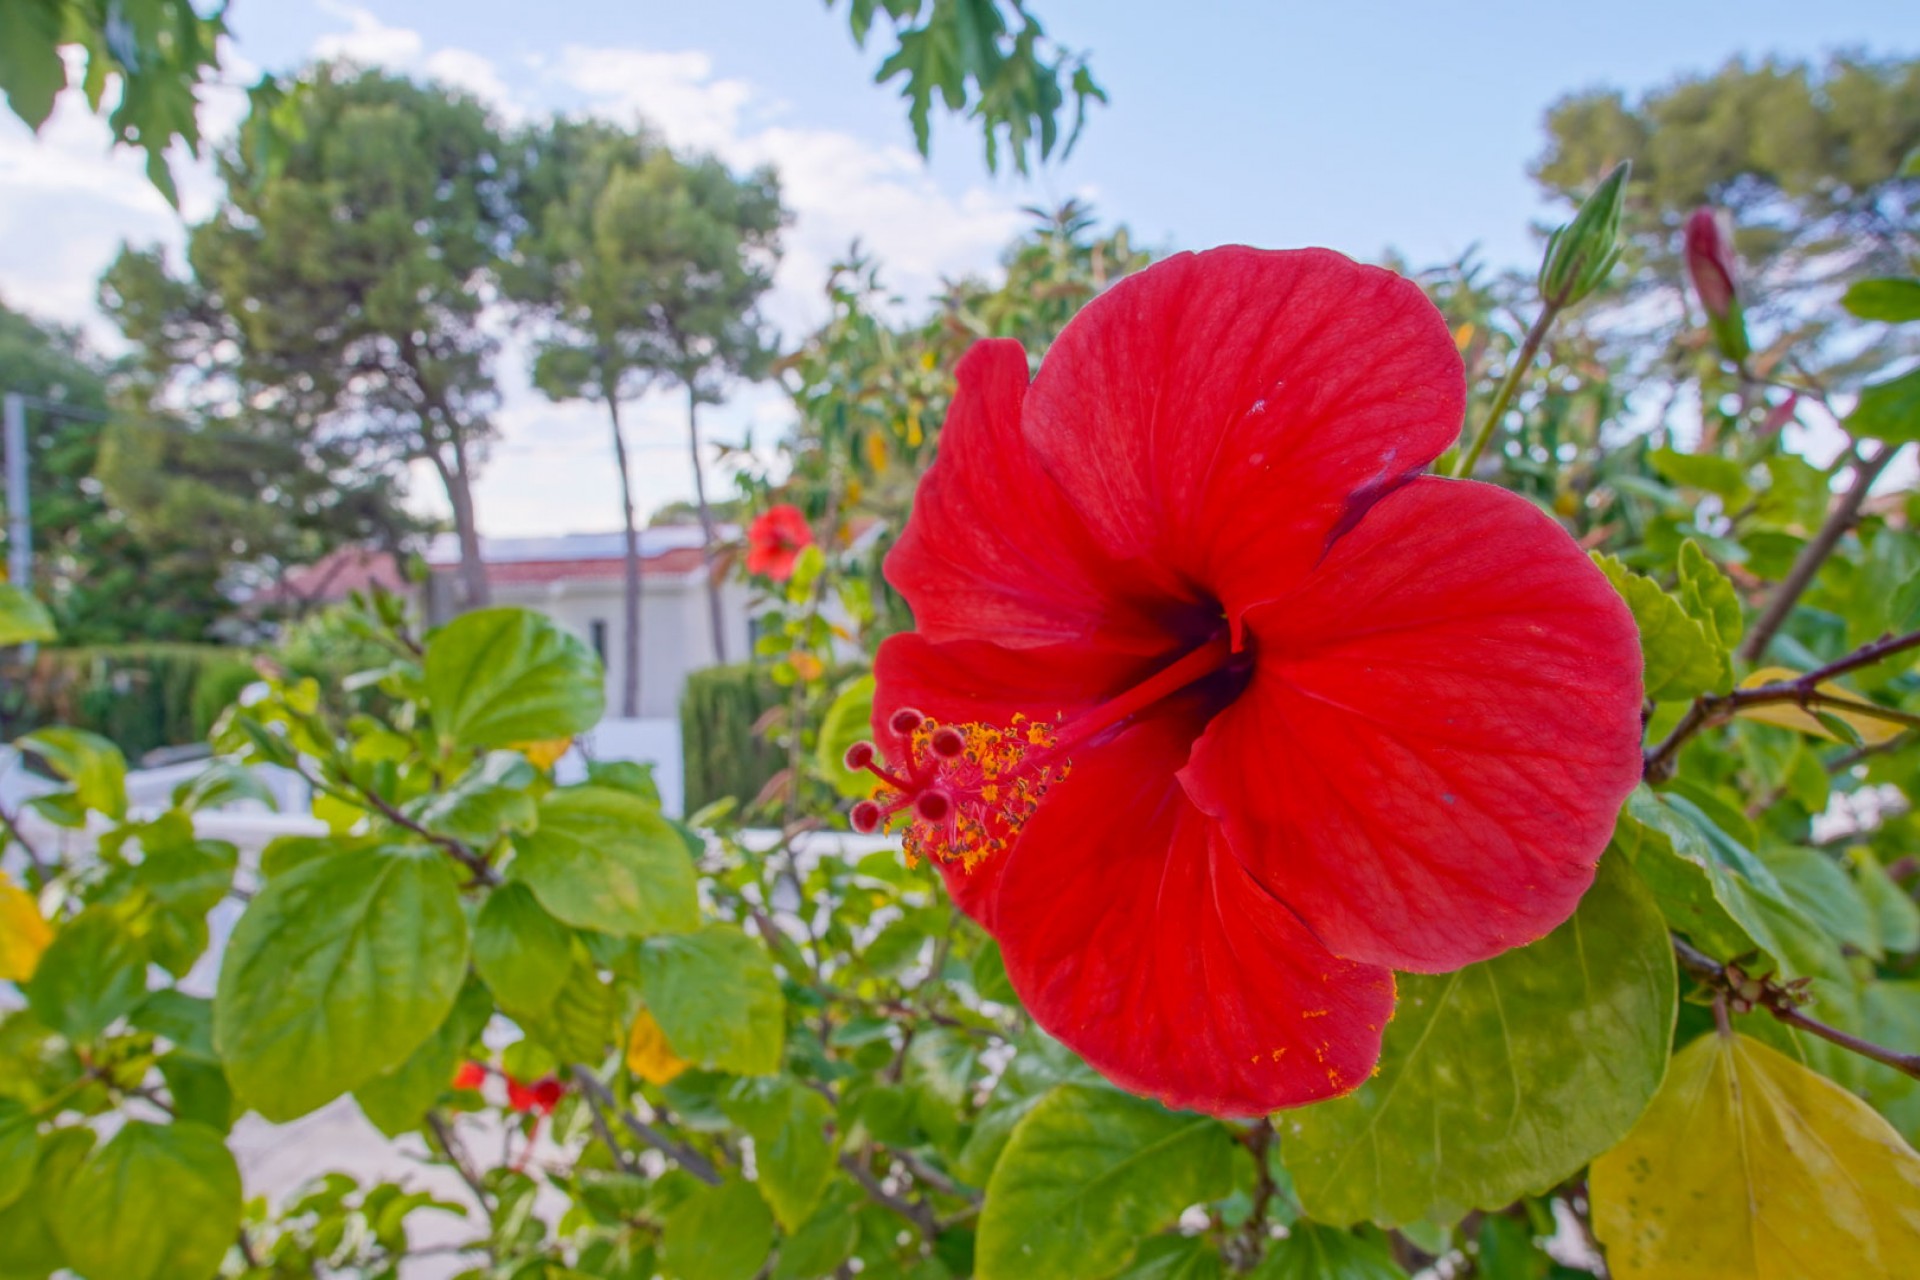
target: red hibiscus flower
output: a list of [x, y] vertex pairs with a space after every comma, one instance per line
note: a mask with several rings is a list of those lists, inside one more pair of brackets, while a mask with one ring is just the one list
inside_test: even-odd
[[539, 1116], [550, 1116], [564, 1095], [565, 1087], [556, 1077], [548, 1076], [536, 1082], [528, 1083], [509, 1077], [507, 1095], [508, 1105], [511, 1110], [522, 1113], [533, 1113]]
[[877, 660], [876, 738], [848, 754], [884, 784], [853, 816], [861, 830], [904, 821], [908, 851], [937, 860], [958, 903], [999, 940], [1012, 984], [1040, 1024], [1118, 1084], [1178, 1107], [1245, 1116], [1348, 1092], [1370, 1074], [1394, 1001], [1391, 969], [1446, 971], [1539, 938], [1568, 917], [1590, 882], [1619, 804], [1640, 775], [1640, 658], [1630, 613], [1564, 531], [1523, 499], [1490, 485], [1418, 475], [1460, 433], [1463, 371], [1445, 322], [1411, 282], [1326, 251], [1266, 252], [1236, 247], [1172, 258], [1116, 285], [1067, 326], [1029, 386], [1027, 358], [1013, 341], [981, 342], [961, 361], [952, 412], [886, 575], [912, 604], [918, 631], [885, 641]]
[[748, 550], [745, 564], [749, 573], [761, 575], [783, 582], [790, 578], [799, 553], [813, 542], [811, 529], [803, 513], [793, 504], [781, 504], [772, 507], [754, 519], [747, 531]]
[[453, 1090], [478, 1090], [483, 1086], [487, 1073], [485, 1066], [479, 1062], [467, 1061], [459, 1066], [451, 1082]]

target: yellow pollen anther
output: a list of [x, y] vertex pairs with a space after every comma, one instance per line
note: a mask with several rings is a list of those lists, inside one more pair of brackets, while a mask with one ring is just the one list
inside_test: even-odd
[[[930, 740], [944, 727], [931, 719], [923, 721], [888, 754], [899, 756], [871, 798], [888, 817], [890, 826], [903, 821], [902, 839], [909, 866], [924, 858], [969, 869], [1009, 847], [1051, 786], [1069, 773], [1069, 762], [1054, 755], [1054, 727], [1017, 714], [1006, 728], [980, 722], [953, 726], [964, 744], [958, 755], [935, 753]], [[922, 811], [922, 797], [935, 796], [939, 802], [926, 806], [940, 815], [930, 820]]]

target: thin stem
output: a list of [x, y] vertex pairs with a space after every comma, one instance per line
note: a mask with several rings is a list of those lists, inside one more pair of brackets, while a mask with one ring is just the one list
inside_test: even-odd
[[[1802, 1012], [1796, 993], [1772, 980], [1763, 977], [1757, 997], [1746, 997], [1754, 1007], [1762, 1008], [1782, 1022], [1914, 1078], [1920, 1080], [1920, 1054], [1903, 1053], [1841, 1031]], [[1715, 994], [1716, 1017], [1724, 1031], [1729, 1030], [1724, 1011], [1730, 996], [1741, 996], [1740, 983], [1754, 981], [1701, 951], [1677, 935], [1672, 936], [1672, 945], [1681, 967]]]
[[608, 1086], [591, 1070], [583, 1064], [576, 1063], [570, 1068], [574, 1078], [591, 1101], [595, 1100], [619, 1118], [623, 1126], [635, 1139], [675, 1160], [690, 1174], [709, 1185], [719, 1186], [724, 1180], [717, 1168], [696, 1150], [684, 1143], [678, 1142], [619, 1105]]
[[939, 1231], [938, 1223], [930, 1208], [923, 1203], [917, 1205], [887, 1191], [868, 1169], [851, 1154], [841, 1154], [838, 1163], [875, 1203], [901, 1216], [911, 1223], [923, 1238], [932, 1240]]
[[1806, 708], [1827, 707], [1913, 727], [1920, 727], [1920, 716], [1875, 704], [1863, 698], [1838, 696], [1824, 692], [1818, 686], [1840, 676], [1873, 665], [1902, 652], [1920, 648], [1920, 630], [1897, 636], [1886, 636], [1832, 662], [1792, 679], [1696, 698], [1666, 739], [1646, 753], [1643, 772], [1649, 781], [1661, 781], [1672, 775], [1680, 747], [1693, 735], [1714, 724], [1723, 723], [1745, 708], [1789, 702]]
[[1855, 522], [1872, 486], [1891, 461], [1900, 446], [1883, 444], [1871, 458], [1861, 456], [1855, 470], [1854, 482], [1811, 541], [1805, 547], [1742, 643], [1740, 657], [1749, 662], [1758, 661], [1836, 546]]
[[470, 1166], [449, 1126], [438, 1111], [429, 1111], [426, 1117], [431, 1135], [458, 1175], [475, 1197], [483, 1211], [491, 1213], [491, 1201], [479, 1176]]
[[636, 1172], [637, 1165], [630, 1153], [619, 1143], [610, 1126], [601, 1095], [582, 1086], [582, 1093], [588, 1103], [593, 1125], [598, 1136], [623, 1171], [630, 1173]]
[[[410, 817], [374, 791], [347, 780], [348, 794], [342, 798], [372, 807], [389, 821], [440, 848], [468, 868], [476, 883], [488, 885], [499, 884], [499, 877], [485, 858], [462, 841], [433, 831]], [[340, 795], [341, 788], [329, 785], [322, 779], [315, 778], [296, 766], [296, 770], [310, 784], [321, 790]]]
[[1526, 335], [1496, 394], [1486, 417], [1467, 451], [1453, 469], [1456, 477], [1469, 477], [1498, 427], [1514, 396], [1522, 379], [1532, 364], [1560, 308], [1550, 302], [1544, 302], [1541, 311]]

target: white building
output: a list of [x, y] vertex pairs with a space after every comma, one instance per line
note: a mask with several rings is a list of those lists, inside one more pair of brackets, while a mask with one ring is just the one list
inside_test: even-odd
[[[619, 715], [622, 688], [624, 536], [618, 532], [531, 538], [482, 538], [482, 550], [493, 604], [526, 606], [543, 612], [587, 641], [605, 661], [608, 713]], [[674, 718], [688, 673], [717, 663], [705, 585], [708, 581], [699, 528], [691, 526], [667, 526], [642, 529], [640, 718]], [[459, 560], [457, 539], [443, 534], [432, 542], [426, 557], [431, 573], [425, 593], [429, 622], [439, 622], [452, 614]], [[750, 658], [752, 609], [749, 587], [729, 575], [720, 586], [726, 659], [736, 663]], [[731, 525], [717, 530], [723, 543], [737, 542], [740, 532]]]

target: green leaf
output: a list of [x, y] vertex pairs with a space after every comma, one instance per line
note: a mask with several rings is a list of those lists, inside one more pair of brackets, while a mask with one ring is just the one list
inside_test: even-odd
[[782, 1240], [771, 1280], [812, 1280], [833, 1274], [852, 1254], [859, 1240], [859, 1221], [853, 1210], [866, 1203], [865, 1193], [849, 1181], [843, 1179], [832, 1184], [818, 1208], [805, 1224]]
[[449, 788], [433, 792], [408, 806], [408, 815], [430, 830], [482, 849], [509, 832], [530, 830], [537, 822], [536, 801], [528, 789], [536, 782], [536, 771], [519, 752], [497, 751], [488, 753]]
[[[1863, 996], [1863, 1023], [1860, 1034], [1874, 1043], [1897, 1046], [1908, 1052], [1920, 1044], [1920, 980], [1876, 981], [1867, 984]], [[1910, 1144], [1920, 1142], [1920, 1080], [1882, 1064], [1867, 1061], [1861, 1075], [1865, 1096]]]
[[1074, 1053], [1036, 1028], [1030, 1028], [1017, 1044], [1016, 1054], [1003, 1072], [997, 1086], [976, 1119], [972, 1131], [954, 1166], [959, 1177], [977, 1187], [986, 1185], [1017, 1123], [1057, 1085], [1071, 1083], [1100, 1086], [1103, 1079]]
[[1630, 794], [1615, 836], [1656, 898], [1667, 921], [1717, 958], [1729, 959], [1754, 950], [1789, 976], [1825, 976], [1847, 980], [1847, 969], [1838, 952], [1814, 924], [1788, 900], [1784, 890], [1768, 867], [1709, 820], [1693, 803], [1677, 795], [1659, 796], [1643, 787]]
[[1132, 1255], [1141, 1236], [1166, 1228], [1189, 1206], [1226, 1195], [1231, 1188], [1234, 1139], [1223, 1125], [1209, 1118], [1169, 1112], [1157, 1104], [1104, 1087], [1063, 1085], [1050, 1092], [1018, 1123], [989, 1183], [980, 1221], [976, 1261], [979, 1280], [1014, 1280], [1025, 1277], [1101, 1277], [1119, 1270]]
[[604, 712], [604, 680], [601, 662], [584, 642], [541, 614], [518, 608], [495, 608], [466, 613], [445, 625], [430, 638], [424, 664], [426, 691], [435, 727], [442, 737], [465, 747], [490, 748], [570, 737], [591, 728]]
[[233, 1243], [241, 1222], [242, 1192], [239, 1170], [217, 1131], [187, 1120], [164, 1126], [132, 1120], [77, 1170], [56, 1213], [52, 1227], [70, 1266], [84, 1275], [122, 1280], [204, 1280], [215, 1272]]
[[1836, 940], [1877, 958], [1882, 955], [1877, 928], [1867, 905], [1856, 884], [1838, 862], [1813, 849], [1798, 847], [1762, 847], [1757, 854], [1778, 880], [1788, 899], [1815, 924]]
[[29, 128], [37, 131], [50, 114], [56, 97], [66, 85], [65, 65], [60, 55], [62, 5], [55, 0], [15, 0], [0, 7], [0, 89], [4, 89], [11, 109]]
[[1150, 1238], [1142, 1244], [1132, 1263], [1114, 1280], [1218, 1280], [1225, 1274], [1222, 1260], [1213, 1245], [1205, 1237], [1174, 1234]]
[[599, 1061], [616, 1035], [617, 1001], [614, 989], [603, 980], [583, 944], [576, 940], [572, 945], [573, 962], [567, 978], [556, 997], [539, 1013], [521, 1013], [517, 1017], [533, 1040], [549, 1049], [560, 1062]]
[[534, 1013], [544, 1011], [559, 993], [573, 966], [571, 930], [547, 912], [524, 883], [510, 882], [493, 891], [479, 912], [474, 925], [473, 964], [501, 1004], [510, 1010]]
[[674, 1280], [752, 1280], [771, 1251], [774, 1227], [768, 1208], [750, 1184], [731, 1179], [717, 1187], [699, 1186], [667, 1212], [661, 1231], [661, 1260], [665, 1273]]
[[1845, 428], [1854, 435], [1874, 438], [1892, 446], [1920, 439], [1920, 370], [1914, 370], [1896, 378], [1866, 386], [1862, 389], [1854, 408], [1845, 421]]
[[39, 1149], [36, 1118], [24, 1103], [9, 1097], [0, 1097], [0, 1211], [21, 1197], [31, 1183]]
[[1497, 1208], [1553, 1187], [1624, 1136], [1657, 1088], [1666, 1066], [1675, 1016], [1676, 977], [1667, 928], [1656, 903], [1624, 855], [1603, 857], [1595, 882], [1570, 920], [1543, 940], [1447, 975], [1400, 975], [1398, 1007], [1386, 1031], [1378, 1074], [1348, 1096], [1284, 1114], [1282, 1151], [1303, 1208], [1315, 1221], [1344, 1225], [1370, 1220], [1385, 1227], [1426, 1220], [1451, 1223], [1473, 1208]]
[[1920, 319], [1920, 279], [1893, 277], [1857, 281], [1848, 287], [1842, 299], [1842, 306], [1855, 316], [1863, 320], [1899, 323]]
[[684, 844], [656, 808], [630, 793], [586, 786], [554, 790], [540, 802], [538, 827], [515, 838], [516, 855], [509, 874], [527, 884], [548, 912], [567, 924], [628, 937], [695, 929], [699, 920], [695, 869]]
[[1657, 701], [1688, 699], [1702, 693], [1724, 689], [1732, 682], [1728, 651], [1672, 596], [1662, 590], [1653, 580], [1628, 569], [1616, 558], [1595, 553], [1593, 558], [1629, 605], [1639, 631], [1644, 663], [1645, 695]]
[[121, 1017], [131, 1012], [146, 996], [147, 950], [117, 910], [93, 906], [60, 927], [24, 989], [30, 1006], [39, 1021], [77, 1043], [91, 1041]]
[[189, 995], [176, 989], [163, 989], [151, 993], [129, 1016], [130, 1025], [169, 1040], [177, 1050], [209, 1060], [216, 1058], [212, 1037], [212, 1004], [210, 1000]]
[[164, 1079], [177, 1118], [202, 1124], [223, 1135], [227, 1134], [237, 1116], [233, 1094], [224, 1072], [218, 1063], [191, 1053], [177, 1051], [161, 1056], [155, 1064]]
[[1743, 617], [1741, 603], [1730, 579], [1705, 553], [1692, 538], [1682, 543], [1677, 565], [1680, 600], [1684, 609], [1721, 648], [1731, 651], [1738, 644], [1743, 632]]
[[870, 737], [875, 678], [869, 674], [853, 680], [840, 691], [821, 722], [815, 754], [816, 768], [842, 797], [861, 798], [872, 792], [875, 777], [865, 770], [855, 771], [845, 768], [844, 755], [853, 744]]
[[348, 853], [304, 863], [267, 883], [249, 904], [228, 944], [215, 1001], [215, 1040], [238, 1096], [269, 1120], [284, 1121], [308, 1112], [406, 1060], [442, 1023], [454, 1005], [466, 968], [469, 938], [454, 875], [445, 857], [435, 850], [398, 845]]
[[1290, 1233], [1287, 1239], [1273, 1245], [1263, 1263], [1252, 1272], [1249, 1280], [1405, 1280], [1405, 1273], [1394, 1261], [1384, 1239], [1357, 1235], [1318, 1224], [1300, 1223]]
[[721, 1106], [729, 1118], [753, 1137], [758, 1188], [783, 1228], [795, 1231], [811, 1217], [834, 1171], [834, 1150], [828, 1131], [835, 1117], [832, 1105], [820, 1094], [791, 1078], [737, 1080], [721, 1098]]
[[1693, 454], [1681, 453], [1669, 448], [1650, 450], [1646, 459], [1659, 474], [1678, 486], [1698, 489], [1718, 495], [1730, 503], [1740, 503], [1751, 493], [1746, 480], [1746, 467], [1736, 460], [1708, 454]]
[[1771, 484], [1757, 503], [1756, 514], [1763, 523], [1810, 534], [1823, 522], [1831, 496], [1829, 477], [1825, 471], [1794, 455], [1776, 454], [1765, 461]]
[[714, 924], [688, 935], [653, 939], [644, 944], [640, 953], [641, 983], [645, 999], [676, 1053], [696, 1065], [746, 1075], [770, 1075], [778, 1070], [783, 1056], [785, 999], [767, 953], [734, 926]]
[[1873, 920], [1875, 935], [1882, 950], [1890, 956], [1901, 957], [1920, 950], [1920, 907], [1891, 877], [1871, 848], [1856, 847], [1848, 851], [1855, 870], [1855, 882]]
[[493, 1014], [493, 1002], [485, 985], [470, 979], [464, 986], [445, 1022], [397, 1068], [362, 1083], [352, 1091], [363, 1113], [383, 1133], [392, 1138], [419, 1127], [429, 1107], [449, 1088], [450, 1081], [469, 1047], [477, 1039]]
[[81, 1126], [53, 1130], [39, 1143], [39, 1155], [27, 1188], [10, 1206], [0, 1207], [0, 1240], [6, 1243], [0, 1251], [0, 1280], [42, 1280], [68, 1264], [62, 1249], [53, 1233], [52, 1220], [65, 1202], [74, 1177], [86, 1159], [95, 1139], [91, 1131]]
[[0, 582], [0, 647], [55, 640], [56, 631], [50, 614], [44, 605], [19, 585]]
[[86, 809], [98, 812], [117, 821], [126, 816], [125, 771], [125, 758], [113, 743], [93, 733], [63, 726], [56, 726], [39, 730], [17, 739], [15, 745], [42, 758], [55, 773], [72, 786], [75, 799]]

